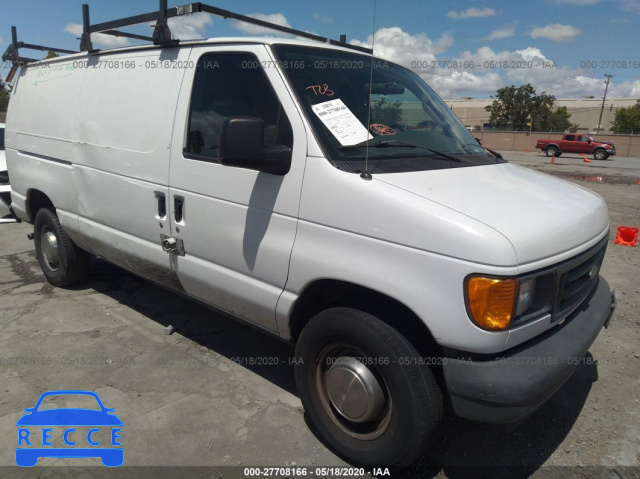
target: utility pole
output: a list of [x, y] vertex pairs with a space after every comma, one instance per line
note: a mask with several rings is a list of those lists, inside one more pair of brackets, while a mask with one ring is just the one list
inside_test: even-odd
[[600, 114], [599, 119], [597, 130], [597, 134], [599, 134], [601, 127], [601, 122], [605, 103], [606, 99], [607, 91], [610, 80], [610, 79], [614, 76], [609, 74], [605, 74], [605, 77], [607, 77], [605, 84], [606, 85]]

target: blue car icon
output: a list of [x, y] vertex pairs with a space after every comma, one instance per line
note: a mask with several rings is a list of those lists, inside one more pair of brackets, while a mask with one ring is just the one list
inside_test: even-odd
[[[75, 390], [47, 391], [41, 395], [34, 407], [25, 409], [26, 414], [17, 421], [18, 431], [18, 447], [15, 452], [15, 458], [17, 466], [28, 467], [35, 466], [39, 458], [47, 457], [58, 458], [88, 458], [99, 457], [105, 467], [117, 467], [122, 465], [124, 461], [124, 452], [120, 443], [122, 421], [114, 413], [114, 409], [105, 407], [97, 394], [91, 391]], [[44, 399], [50, 396], [88, 396], [94, 398], [100, 409], [60, 408], [39, 410]], [[75, 447], [76, 441], [71, 439], [72, 435], [76, 433], [75, 427], [91, 426], [86, 435], [88, 445], [97, 447]], [[53, 426], [62, 426], [66, 427], [63, 434], [64, 444], [71, 447], [52, 447], [51, 436]], [[95, 439], [95, 434], [100, 432], [102, 428], [110, 429], [111, 447], [100, 447], [100, 442]], [[33, 438], [30, 437], [34, 427], [41, 428], [41, 435], [33, 434]], [[32, 447], [32, 440], [35, 444], [41, 438], [42, 447]]]

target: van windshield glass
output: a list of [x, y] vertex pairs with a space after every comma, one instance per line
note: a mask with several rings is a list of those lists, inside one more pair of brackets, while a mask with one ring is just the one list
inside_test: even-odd
[[329, 160], [338, 168], [354, 172], [363, 170], [366, 153], [378, 172], [395, 172], [495, 164], [501, 161], [486, 153], [440, 98], [419, 76], [407, 69], [391, 62], [361, 54], [329, 49], [291, 45], [274, 45], [273, 49], [279, 66], [286, 74]]

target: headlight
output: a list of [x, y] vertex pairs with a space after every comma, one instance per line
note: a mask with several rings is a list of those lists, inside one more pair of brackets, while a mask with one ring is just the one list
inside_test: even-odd
[[480, 327], [490, 330], [504, 330], [509, 326], [514, 310], [517, 288], [517, 280], [513, 279], [501, 279], [475, 276], [468, 279], [466, 291], [469, 310], [472, 318]]
[[8, 184], [9, 182], [9, 178], [8, 171], [4, 170], [6, 171], [0, 171], [0, 184]]
[[466, 282], [466, 297], [469, 313], [474, 322], [483, 329], [498, 331], [507, 329], [512, 323], [514, 319], [524, 314], [533, 306], [536, 295], [536, 289], [537, 281], [535, 277], [522, 280], [515, 278], [501, 278], [477, 276], [470, 276]]
[[532, 278], [519, 282], [519, 290], [518, 301], [515, 316], [519, 316], [528, 310], [533, 304], [536, 286], [536, 278]]

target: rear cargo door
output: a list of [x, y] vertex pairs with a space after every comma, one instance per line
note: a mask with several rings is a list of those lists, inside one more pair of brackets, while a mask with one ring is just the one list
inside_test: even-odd
[[[300, 192], [307, 149], [305, 130], [298, 112], [275, 63], [264, 45], [240, 45], [231, 47], [195, 47], [189, 60], [194, 66], [185, 77], [178, 106], [171, 152], [169, 204], [171, 228], [175, 250], [170, 253], [172, 264], [185, 291], [191, 295], [228, 312], [276, 332], [275, 307], [286, 282], [290, 256], [296, 232]], [[229, 116], [259, 117], [264, 121], [264, 145], [285, 145], [293, 149], [291, 170], [284, 176], [221, 165], [217, 160], [221, 123]]]

